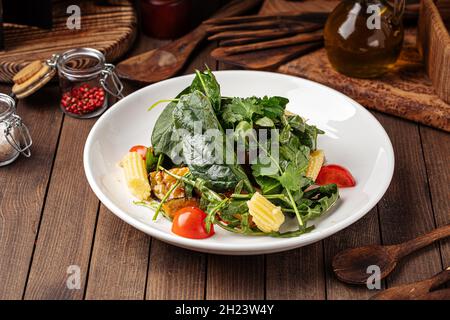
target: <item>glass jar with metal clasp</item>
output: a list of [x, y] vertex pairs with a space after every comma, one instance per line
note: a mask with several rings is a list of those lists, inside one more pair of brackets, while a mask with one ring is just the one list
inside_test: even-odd
[[90, 118], [98, 116], [104, 112], [114, 98], [122, 98], [123, 85], [114, 71], [115, 65], [105, 62], [105, 56], [98, 50], [91, 48], [74, 48], [59, 54], [55, 54], [49, 59], [44, 62], [35, 61], [25, 67], [22, 76], [17, 77], [18, 80], [23, 80], [13, 86], [13, 93], [20, 99], [28, 96], [40, 89], [46, 83], [57, 73], [58, 75], [61, 94], [60, 107], [63, 112], [68, 115], [77, 118]]
[[6, 94], [0, 93], [0, 166], [4, 166], [14, 161], [21, 154], [29, 158], [31, 154], [30, 148], [32, 144], [32, 140], [27, 127], [25, 125], [20, 117], [16, 113], [16, 102], [12, 97]]
[[[61, 95], [60, 106], [63, 112], [71, 116], [79, 118], [91, 118], [102, 114], [107, 108], [111, 97], [122, 98], [123, 85], [114, 71], [114, 65], [105, 62], [105, 57], [100, 51], [90, 48], [79, 48], [66, 51], [63, 54], [54, 56], [49, 63], [51, 66], [55, 66], [58, 72]], [[109, 87], [108, 79], [111, 79], [112, 88]]]

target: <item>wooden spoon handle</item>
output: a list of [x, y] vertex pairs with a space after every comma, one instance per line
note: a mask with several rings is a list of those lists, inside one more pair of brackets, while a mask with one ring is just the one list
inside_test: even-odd
[[207, 32], [210, 34], [221, 33], [219, 32], [235, 31], [235, 32], [243, 30], [270, 30], [284, 28], [295, 27], [293, 26], [303, 25], [305, 22], [297, 20], [289, 20], [285, 19], [283, 20], [271, 20], [256, 22], [251, 22], [247, 23], [226, 25], [212, 26], [207, 26]]
[[375, 300], [411, 300], [434, 299], [440, 299], [445, 296], [448, 297], [450, 292], [449, 291], [450, 289], [443, 289], [435, 291], [439, 286], [449, 281], [450, 279], [450, 267], [445, 270], [430, 278], [416, 282], [404, 285], [402, 285], [390, 288], [377, 294], [370, 299]]
[[441, 301], [446, 300], [450, 300], [450, 288], [446, 288], [448, 289], [442, 289], [435, 291], [427, 293], [423, 295], [417, 297], [417, 300], [436, 300]]
[[401, 244], [397, 245], [397, 256], [400, 258], [404, 257], [417, 250], [429, 245], [434, 242], [445, 238], [450, 236], [450, 224], [445, 226], [438, 228], [426, 234], [420, 236], [416, 238]]
[[319, 23], [323, 23], [327, 20], [328, 13], [322, 12], [309, 12], [307, 13], [290, 14], [268, 15], [253, 15], [234, 17], [226, 18], [222, 18], [218, 19], [214, 18], [207, 20], [203, 23], [213, 26], [228, 25], [257, 22], [266, 21], [275, 21], [292, 20], [307, 21]]
[[226, 5], [219, 9], [219, 11], [214, 14], [213, 14], [211, 18], [226, 18], [238, 15], [243, 13], [255, 7], [259, 4], [264, 0], [234, 0]]
[[443, 271], [431, 278], [432, 282], [431, 281], [430, 291], [431, 291], [437, 288], [441, 285], [449, 281], [450, 281], [450, 267], [447, 268], [447, 269]]
[[[198, 27], [186, 35], [174, 41], [172, 41], [156, 49], [151, 50], [129, 58], [121, 62], [115, 67], [119, 77], [143, 83], [148, 83], [160, 81], [168, 78], [176, 74], [185, 64], [191, 54], [198, 45], [206, 36], [206, 25], [200, 24]], [[213, 16], [218, 17], [226, 17], [241, 14], [262, 2], [262, 0], [234, 0], [222, 8]]]
[[226, 40], [240, 38], [261, 38], [283, 36], [299, 33], [311, 32], [322, 28], [322, 24], [312, 23], [305, 23], [303, 24], [290, 26], [279, 28], [272, 29], [252, 30], [226, 31], [217, 33], [212, 35], [208, 37], [208, 40]]
[[228, 47], [221, 47], [215, 50], [220, 53], [224, 55], [229, 55], [247, 52], [267, 49], [274, 48], [282, 47], [304, 43], [314, 42], [322, 40], [323, 36], [323, 32], [321, 30], [316, 32], [310, 33], [300, 34], [291, 37], [248, 44], [241, 45]]
[[[191, 53], [197, 46], [207, 35], [207, 29], [206, 25], [202, 23], [195, 29], [191, 32], [179, 39], [171, 43], [168, 47], [172, 47], [172, 52], [176, 54], [183, 54], [187, 55]], [[251, 9], [263, 1], [261, 0], [248, 0], [244, 1], [240, 0], [234, 0], [229, 3], [223, 7], [217, 12], [212, 17], [218, 18], [231, 17], [235, 15], [241, 14]]]
[[307, 27], [309, 28], [302, 27], [295, 30], [293, 29], [281, 32], [275, 32], [259, 33], [256, 35], [249, 34], [244, 36], [244, 32], [241, 32], [239, 37], [231, 38], [220, 41], [220, 47], [231, 46], [236, 46], [240, 45], [260, 42], [265, 41], [272, 40], [289, 37], [300, 33], [304, 33], [316, 31], [322, 27], [318, 25], [317, 27]]
[[[323, 11], [317, 10], [319, 8], [316, 7], [309, 10], [301, 10], [304, 12], [295, 12], [288, 14], [289, 13], [284, 14], [282, 13], [274, 15], [251, 15], [236, 17], [223, 18], [214, 16], [204, 22], [205, 24], [212, 25], [226, 25], [240, 23], [263, 21], [288, 18], [289, 19], [296, 18], [304, 20], [312, 21], [323, 22], [327, 19], [328, 15], [331, 11], [327, 10]], [[408, 4], [405, 8], [405, 19], [416, 19], [418, 16], [419, 8], [419, 4]], [[311, 5], [314, 6], [316, 5], [311, 1]]]

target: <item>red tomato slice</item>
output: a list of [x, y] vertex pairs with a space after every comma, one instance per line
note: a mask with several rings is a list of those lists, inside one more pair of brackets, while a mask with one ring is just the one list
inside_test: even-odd
[[352, 187], [356, 184], [355, 180], [351, 174], [347, 169], [343, 167], [338, 165], [331, 164], [322, 167], [315, 182], [316, 184], [321, 185], [325, 185], [335, 183], [339, 188]]
[[133, 146], [129, 151], [130, 152], [136, 152], [141, 155], [141, 157], [145, 160], [146, 160], [147, 148], [147, 147], [140, 145], [135, 145], [137, 146]]
[[172, 232], [180, 236], [188, 238], [197, 239], [202, 239], [210, 237], [214, 234], [214, 228], [212, 224], [211, 226], [209, 234], [206, 230], [204, 221], [207, 215], [202, 210], [197, 207], [186, 207], [181, 209], [176, 212], [173, 221], [172, 228]]

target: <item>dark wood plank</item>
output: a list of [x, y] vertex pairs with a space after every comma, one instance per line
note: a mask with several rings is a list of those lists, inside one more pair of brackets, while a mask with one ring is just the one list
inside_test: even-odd
[[255, 256], [230, 256], [208, 255], [206, 299], [211, 300], [217, 299], [230, 300], [249, 300], [264, 299], [265, 275], [265, 256], [261, 255]]
[[[208, 258], [206, 290], [206, 299], [224, 299], [228, 300], [235, 299], [263, 299], [265, 295], [265, 258], [263, 255], [253, 256], [223, 256], [210, 254]], [[218, 70], [234, 69], [235, 67], [220, 62], [217, 66]], [[211, 68], [212, 63], [208, 63]]]
[[[338, 233], [324, 240], [325, 252], [326, 285], [327, 291], [327, 299], [332, 300], [367, 299], [378, 292], [370, 289], [365, 286], [358, 286], [348, 285], [338, 280], [332, 270], [331, 266], [333, 257], [339, 252], [348, 248], [352, 248], [362, 246], [376, 244], [380, 244], [381, 240], [379, 229], [379, 225], [377, 209], [376, 207], [359, 221]], [[384, 289], [384, 282], [380, 288]]]
[[206, 259], [204, 254], [195, 252], [170, 245], [152, 238], [152, 243], [151, 250], [146, 299], [153, 300], [175, 299], [176, 300], [199, 300], [204, 298], [205, 274]]
[[322, 241], [317, 243], [304, 247], [286, 252], [267, 255], [266, 268], [266, 299], [301, 299], [316, 300], [325, 299], [326, 295], [325, 287], [323, 249]]
[[[84, 173], [82, 157], [85, 140], [95, 120], [80, 120], [65, 116], [61, 135], [44, 210], [42, 220], [24, 299], [83, 299], [84, 290], [99, 203], [84, 177]], [[72, 265], [80, 266], [81, 282], [81, 289], [68, 289], [66, 282], [69, 275], [66, 270]]]
[[[146, 288], [146, 282], [150, 248], [151, 238], [138, 230], [130, 226], [123, 221], [113, 215], [107, 208], [102, 205], [100, 209], [90, 266], [87, 289], [85, 299], [144, 299]], [[152, 49], [165, 42], [148, 38], [142, 35], [129, 55], [132, 55]], [[138, 89], [139, 86], [125, 81], [125, 92], [128, 94]]]
[[150, 237], [122, 221], [105, 207], [101, 205], [90, 266], [89, 274], [85, 299], [143, 299], [145, 294], [145, 285], [147, 273], [148, 258], [150, 243]]
[[[395, 151], [396, 163], [394, 177], [388, 190], [378, 206], [380, 216], [381, 232], [383, 244], [394, 244], [406, 241], [435, 228], [435, 224], [431, 206], [430, 195], [418, 128], [417, 124], [382, 114], [375, 114], [386, 130], [392, 142]], [[432, 245], [407, 257], [386, 280], [387, 287], [413, 282], [427, 278], [437, 273], [442, 269], [438, 246]]]
[[[174, 247], [153, 239], [151, 246], [150, 262], [147, 283], [147, 299], [204, 299], [206, 259], [204, 254], [192, 252]], [[195, 51], [193, 55], [194, 58], [184, 71], [185, 74], [191, 73], [196, 69], [203, 69], [206, 63], [214, 71], [216, 62], [209, 57], [209, 53], [216, 45], [210, 44], [201, 49]]]
[[[56, 107], [57, 103], [57, 95], [55, 95], [55, 89], [50, 86], [42, 89], [39, 93], [19, 103], [18, 112], [28, 127], [34, 143], [32, 147], [32, 156], [28, 159], [21, 157], [13, 163], [0, 169], [0, 292], [0, 299], [21, 299], [24, 291], [31, 258], [38, 229], [45, 196], [62, 121], [62, 115]], [[1, 92], [9, 93], [10, 89], [2, 85]]]
[[[261, 264], [263, 260], [262, 256], [244, 257], [237, 257], [233, 260], [225, 259], [219, 256], [210, 256], [208, 262], [207, 297], [211, 299], [257, 299], [263, 296], [268, 299], [322, 299], [326, 298], [325, 286], [322, 243], [317, 243], [309, 246], [281, 253], [267, 255], [264, 263], [265, 271]], [[227, 286], [228, 291], [221, 293], [218, 289], [214, 289], [211, 294], [209, 288], [214, 288], [213, 282], [215, 277], [222, 277], [221, 283]], [[232, 281], [237, 266], [244, 269], [244, 276], [251, 277], [247, 279], [234, 279], [233, 286], [227, 284], [228, 281]], [[219, 69], [237, 69], [232, 65], [219, 62]], [[214, 270], [214, 275], [211, 270], [211, 266], [217, 266], [218, 270]], [[264, 295], [260, 292], [264, 290]], [[262, 286], [265, 281], [265, 287]]]
[[[435, 219], [438, 226], [442, 226], [450, 223], [450, 167], [449, 163], [450, 159], [450, 134], [434, 129], [428, 127], [420, 126], [420, 133], [422, 138], [422, 142], [430, 190]], [[450, 266], [450, 240], [441, 241], [441, 253], [443, 268]]]

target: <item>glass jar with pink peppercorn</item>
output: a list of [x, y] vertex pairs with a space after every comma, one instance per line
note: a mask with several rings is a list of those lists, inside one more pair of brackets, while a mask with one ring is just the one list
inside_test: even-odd
[[99, 51], [92, 48], [74, 48], [59, 54], [54, 54], [51, 58], [44, 61], [39, 60], [33, 61], [19, 71], [13, 78], [14, 84], [12, 88], [12, 93], [16, 99], [21, 99], [29, 96], [37, 91], [52, 79], [57, 72], [61, 91], [60, 109], [67, 115], [78, 118], [90, 118], [98, 116], [104, 112], [112, 102], [113, 98], [122, 98], [123, 85], [114, 70], [114, 64], [106, 63], [105, 56]]
[[114, 71], [114, 65], [106, 63], [104, 55], [100, 51], [90, 48], [77, 48], [65, 52], [60, 55], [54, 56], [52, 60], [58, 72], [61, 94], [60, 107], [65, 114], [78, 118], [90, 118], [95, 117], [103, 113], [107, 108], [109, 103], [113, 96], [119, 98], [123, 97], [122, 92], [123, 86]]

